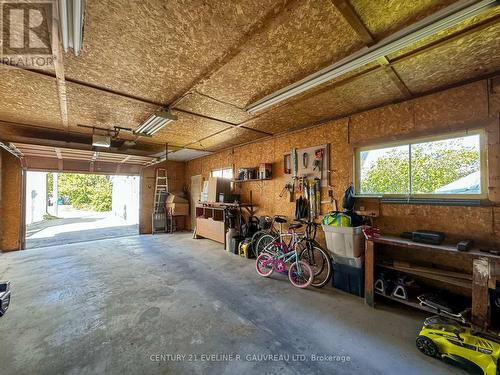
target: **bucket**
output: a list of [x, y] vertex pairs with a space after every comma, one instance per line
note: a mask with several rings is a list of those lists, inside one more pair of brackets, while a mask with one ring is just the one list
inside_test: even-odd
[[231, 242], [232, 238], [238, 234], [238, 231], [234, 228], [229, 228], [227, 232], [226, 233], [226, 239], [225, 250], [229, 252], [230, 250], [231, 252]]
[[245, 237], [238, 235], [237, 236], [233, 236], [231, 239], [231, 243], [230, 252], [237, 255], [238, 253], [239, 244], [245, 239]]

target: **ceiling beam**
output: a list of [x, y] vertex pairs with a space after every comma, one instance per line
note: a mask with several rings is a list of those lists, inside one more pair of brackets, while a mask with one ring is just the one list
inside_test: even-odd
[[[388, 73], [390, 77], [398, 87], [403, 95], [403, 100], [411, 98], [406, 91], [408, 89], [405, 83], [399, 77], [393, 67], [397, 63], [402, 62], [439, 47], [465, 36], [485, 29], [494, 24], [500, 20], [500, 14], [490, 18], [471, 25], [441, 38], [407, 53], [397, 57], [390, 61], [386, 59], [387, 64], [381, 65], [379, 60], [379, 66], [375, 67], [369, 68], [354, 75], [338, 82], [335, 86], [339, 86], [379, 70], [384, 69], [391, 68], [393, 73]], [[456, 83], [443, 87], [437, 88], [428, 92], [416, 95], [410, 92], [412, 98], [418, 97], [461, 85], [465, 83], [477, 81], [486, 78], [483, 76], [474, 78], [469, 80]], [[183, 146], [186, 147], [197, 144], [205, 140], [230, 130], [230, 127], [209, 135]], [[321, 93], [332, 89], [332, 86], [328, 86], [300, 97], [299, 100], [303, 100], [317, 95]], [[243, 121], [240, 126], [255, 120], [256, 117]], [[293, 101], [284, 103], [275, 107], [276, 108], [283, 106], [290, 105]], [[348, 116], [367, 110], [367, 109], [353, 112]], [[333, 116], [332, 119], [337, 119], [339, 116]], [[496, 72], [492, 75], [487, 75], [486, 77], [498, 74]], [[403, 101], [398, 99], [393, 102]], [[339, 117], [342, 118], [347, 117], [347, 115]], [[396, 83], [396, 77], [393, 76], [396, 75], [398, 83]], [[378, 108], [378, 105], [373, 108]]]
[[[331, 0], [336, 9], [341, 13], [344, 18], [361, 39], [364, 43], [368, 47], [376, 43], [376, 41], [373, 37], [348, 0]], [[412, 94], [410, 90], [391, 65], [386, 56], [382, 56], [378, 61], [379, 64], [384, 67], [384, 71], [397, 87], [401, 93], [406, 98], [411, 98]]]
[[331, 1], [335, 7], [342, 15], [351, 27], [358, 35], [367, 46], [374, 44], [375, 40], [369, 31], [351, 5], [348, 0], [331, 0]]
[[[396, 98], [398, 99], [388, 101], [361, 109], [357, 109], [349, 113], [342, 115], [336, 115], [324, 118], [304, 125], [306, 126], [290, 131], [284, 131], [268, 136], [233, 146], [226, 147], [212, 152], [219, 152], [233, 148], [255, 143], [281, 136], [287, 134], [300, 132], [309, 129], [326, 124], [330, 122], [348, 118], [362, 113], [393, 104], [401, 103], [410, 100], [403, 98]], [[500, 78], [500, 70], [496, 70], [496, 71], [477, 77], [439, 87], [423, 92], [414, 95], [411, 99], [423, 97], [455, 88], [476, 82], [488, 79]], [[215, 135], [211, 135], [200, 139], [199, 141], [190, 143], [189, 145], [199, 143]], [[217, 135], [226, 131], [221, 131], [214, 134]], [[383, 67], [379, 67], [374, 70], [384, 69]]]
[[[16, 143], [21, 143], [51, 147], [68, 148], [80, 150], [93, 151], [91, 134], [61, 131], [60, 129], [43, 128], [35, 125], [0, 121], [0, 137], [6, 141]], [[138, 143], [132, 148], [122, 149], [120, 144], [113, 141], [111, 147], [101, 151], [104, 152], [128, 155], [152, 157], [161, 150], [163, 145], [147, 143]]]
[[[163, 108], [169, 106], [164, 104], [152, 101], [127, 94], [96, 85], [66, 78], [64, 78], [64, 98], [66, 98], [66, 83], [69, 83], [96, 90], [102, 92], [139, 102], [143, 104], [149, 104]], [[188, 114], [200, 118], [206, 119], [235, 127], [239, 127], [241, 124], [229, 122], [225, 120], [182, 109], [175, 108], [175, 111]], [[0, 61], [0, 65], [7, 68], [23, 70], [23, 71], [56, 79], [58, 86], [59, 91], [59, 81], [56, 75], [42, 71], [36, 70], [32, 70], [10, 65], [6, 62]], [[259, 130], [253, 129], [248, 129], [259, 133], [270, 134]], [[142, 137], [139, 136], [134, 139], [137, 140]], [[62, 108], [60, 113], [63, 113]], [[64, 77], [64, 72], [62, 74]], [[66, 104], [67, 100], [65, 100]]]
[[271, 133], [266, 132], [256, 129], [248, 128], [238, 123], [229, 122], [227, 121], [196, 113], [186, 110], [176, 108], [172, 110], [174, 113], [177, 112], [183, 113], [191, 115], [209, 120], [218, 122], [223, 123], [232, 127], [240, 127], [259, 133], [267, 135], [271, 135]]
[[[495, 15], [490, 18], [468, 26], [461, 30], [456, 31], [435, 41], [429, 43], [395, 58], [388, 64], [392, 66], [400, 62], [410, 59], [439, 47], [471, 33], [478, 32], [494, 24], [500, 19], [500, 15]], [[89, 83], [71, 79], [66, 77], [66, 82], [94, 89], [103, 92], [137, 101], [143, 103], [155, 105], [160, 107], [165, 105], [164, 104], [117, 91]], [[38, 74], [55, 78], [55, 75], [42, 71], [34, 71], [8, 65], [0, 61], [0, 64], [15, 69], [21, 69], [31, 73]], [[203, 140], [227, 131], [232, 130], [232, 126], [220, 131], [216, 132], [201, 139], [190, 143], [181, 148], [188, 148], [187, 146], [199, 143]], [[385, 67], [371, 68], [357, 74], [351, 78], [358, 78], [371, 73], [379, 69], [385, 69]], [[244, 127], [244, 124], [256, 119], [258, 115], [251, 119], [241, 122], [237, 127], [242, 127], [248, 130], [256, 130], [250, 128]], [[31, 138], [30, 143], [50, 145], [45, 140], [41, 141]], [[332, 89], [328, 87], [300, 98], [303, 99], [315, 95], [327, 89]], [[476, 81], [485, 77], [479, 77], [449, 86], [457, 86], [463, 83]], [[89, 147], [82, 148], [81, 145], [73, 145], [77, 148], [88, 149]], [[72, 147], [67, 143], [60, 146], [62, 147]], [[0, 129], [3, 130], [3, 122], [0, 120]], [[445, 88], [438, 88], [432, 92], [440, 91]], [[19, 142], [27, 143], [24, 139]], [[117, 153], [124, 153], [122, 149]], [[76, 133], [82, 135], [85, 133]], [[213, 120], [218, 122], [218, 119]], [[20, 141], [15, 139], [14, 141]]]
[[378, 59], [378, 63], [383, 67], [385, 72], [392, 81], [398, 88], [401, 93], [406, 99], [410, 99], [414, 95], [412, 93], [397, 73], [392, 65], [391, 65], [389, 60], [384, 56]]
[[[389, 63], [390, 66], [397, 66], [397, 64], [410, 60], [422, 54], [427, 53], [448, 43], [450, 43], [465, 36], [481, 31], [497, 23], [500, 19], [500, 14], [468, 26], [461, 30], [456, 31], [440, 39], [438, 39], [414, 50], [393, 58]], [[333, 86], [338, 87], [370, 74], [386, 68], [379, 64], [362, 71], [344, 79], [337, 81]], [[301, 95], [297, 100], [305, 100], [331, 90], [333, 85], [327, 85], [320, 89]], [[492, 75], [488, 74], [485, 76], [476, 77], [463, 81], [457, 82], [451, 85], [437, 88], [430, 91], [435, 92], [443, 90], [449, 87], [455, 87], [468, 82], [472, 82], [486, 78]], [[293, 101], [276, 104], [275, 109], [284, 106], [292, 104]], [[255, 120], [256, 117], [244, 121], [240, 124], [246, 124]], [[422, 96], [422, 94], [417, 95], [415, 93], [413, 97]], [[424, 94], [429, 94], [429, 91]]]
[[[64, 69], [63, 55], [59, 38], [59, 20], [57, 16], [52, 19], [52, 49], [56, 82], [57, 89], [60, 108], [61, 121], [64, 128], [69, 131], [68, 109], [67, 100], [67, 94]], [[57, 10], [53, 14], [60, 14]], [[57, 9], [57, 2], [54, 3]]]

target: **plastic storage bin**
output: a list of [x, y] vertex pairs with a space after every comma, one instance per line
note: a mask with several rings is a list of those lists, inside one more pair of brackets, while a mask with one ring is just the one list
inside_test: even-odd
[[335, 255], [346, 257], [354, 257], [356, 258], [364, 254], [364, 237], [361, 226], [355, 227], [337, 227], [326, 225], [322, 225], [322, 227], [324, 232], [328, 250]]
[[357, 268], [363, 268], [364, 262], [364, 256], [356, 257], [342, 257], [337, 255], [333, 255], [332, 257], [334, 262], [341, 264], [342, 264]]
[[362, 297], [364, 296], [364, 267], [359, 268], [339, 263], [333, 262], [333, 272], [332, 285], [333, 287], [344, 291], [348, 293]]

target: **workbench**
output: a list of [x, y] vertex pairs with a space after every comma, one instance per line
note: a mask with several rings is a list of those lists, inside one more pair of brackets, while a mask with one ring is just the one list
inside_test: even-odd
[[[381, 236], [365, 241], [365, 302], [370, 306], [375, 306], [375, 295], [378, 301], [390, 299], [421, 310], [436, 313], [431, 309], [421, 305], [416, 300], [405, 300], [385, 295], [379, 294], [374, 290], [374, 283], [376, 278], [375, 269], [390, 269], [413, 276], [422, 278], [422, 274], [410, 268], [406, 271], [390, 266], [390, 262], [395, 260], [428, 266], [426, 268], [419, 268], [432, 271], [424, 277], [426, 283], [434, 284], [437, 288], [470, 297], [472, 310], [471, 323], [481, 329], [498, 331], [499, 327], [491, 327], [489, 289], [496, 289], [500, 280], [500, 256], [480, 251], [476, 248], [463, 252], [458, 251], [454, 245], [433, 245], [418, 243], [403, 238], [387, 236]], [[464, 277], [455, 282], [453, 278], [442, 276], [455, 273]]]
[[[235, 209], [239, 215], [242, 210], [243, 210], [253, 217], [255, 207], [251, 204], [239, 203], [201, 202], [201, 201], [196, 204], [196, 225], [195, 238], [207, 238], [225, 244], [227, 228], [226, 209], [231, 208]], [[239, 217], [236, 217], [236, 225], [239, 221]]]

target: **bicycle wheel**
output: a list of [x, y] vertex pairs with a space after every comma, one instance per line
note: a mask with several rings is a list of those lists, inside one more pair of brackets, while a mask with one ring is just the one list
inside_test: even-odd
[[301, 288], [305, 288], [309, 286], [312, 282], [314, 277], [313, 272], [310, 266], [304, 261], [299, 261], [300, 265], [300, 272], [297, 266], [297, 262], [295, 262], [290, 266], [288, 275], [291, 283], [296, 287]]
[[332, 276], [332, 267], [331, 260], [329, 254], [325, 250], [318, 246], [306, 244], [304, 248], [299, 254], [299, 259], [304, 261], [308, 263], [313, 271], [314, 277], [311, 285], [315, 287], [320, 288], [324, 286], [328, 283]]
[[257, 252], [257, 246], [258, 242], [263, 235], [269, 234], [269, 230], [259, 230], [252, 236], [251, 243], [251, 248], [252, 252], [256, 258], [259, 254], [259, 252]]
[[271, 275], [273, 273], [274, 269], [274, 265], [273, 258], [271, 255], [266, 253], [263, 253], [257, 257], [256, 262], [256, 268], [257, 272], [260, 276], [267, 277]]
[[260, 238], [257, 243], [257, 245], [255, 249], [257, 257], [259, 255], [260, 255], [263, 251], [267, 253], [274, 253], [274, 247], [276, 247], [271, 244], [276, 240], [276, 237], [270, 234], [265, 234], [260, 237]]

